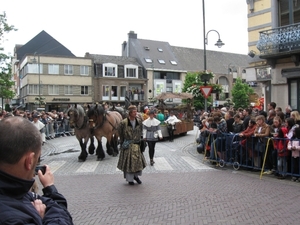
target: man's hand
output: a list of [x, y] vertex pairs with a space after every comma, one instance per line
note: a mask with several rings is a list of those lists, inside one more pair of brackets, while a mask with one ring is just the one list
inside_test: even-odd
[[46, 171], [44, 175], [41, 170], [38, 171], [38, 175], [39, 179], [42, 184], [44, 188], [49, 186], [54, 185], [54, 178], [53, 174], [50, 169], [48, 165], [44, 165], [46, 166]]
[[32, 202], [33, 205], [38, 212], [42, 219], [43, 219], [43, 218], [45, 214], [46, 209], [46, 205], [42, 203], [43, 202], [39, 199], [35, 199], [37, 200], [34, 200], [34, 202]]

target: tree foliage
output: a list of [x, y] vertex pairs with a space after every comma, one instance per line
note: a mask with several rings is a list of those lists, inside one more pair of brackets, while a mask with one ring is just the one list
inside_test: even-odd
[[[211, 72], [204, 71], [202, 72], [187, 73], [186, 77], [184, 82], [182, 92], [187, 92], [193, 94], [194, 98], [194, 107], [197, 109], [204, 109], [205, 99], [200, 89], [201, 86], [204, 86], [203, 76], [204, 74], [208, 75], [209, 79], [212, 79], [215, 75]], [[207, 83], [208, 86], [212, 86], [214, 92], [218, 92], [218, 93], [222, 92], [222, 88], [221, 85]], [[207, 98], [209, 104], [210, 101], [211, 103], [212, 98], [211, 96]]]
[[247, 83], [243, 83], [241, 78], [237, 78], [237, 79], [231, 91], [234, 104], [234, 107], [237, 108], [246, 108], [250, 106], [249, 95], [254, 93], [254, 91]]
[[[5, 34], [6, 34], [12, 31], [16, 31], [15, 27], [13, 25], [9, 25], [7, 22], [6, 12], [2, 13], [4, 14], [0, 14], [0, 98], [5, 99], [11, 99], [14, 97], [15, 93], [11, 89], [14, 84], [15, 83], [11, 80], [12, 78], [12, 74], [11, 65], [9, 61], [10, 57], [4, 53], [3, 54], [4, 49], [1, 45], [2, 42], [3, 44]], [[3, 106], [3, 101], [2, 104]]]

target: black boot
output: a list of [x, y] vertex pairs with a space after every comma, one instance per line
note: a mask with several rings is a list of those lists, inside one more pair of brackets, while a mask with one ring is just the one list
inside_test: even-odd
[[136, 176], [134, 176], [134, 180], [139, 184], [142, 184], [142, 181]]

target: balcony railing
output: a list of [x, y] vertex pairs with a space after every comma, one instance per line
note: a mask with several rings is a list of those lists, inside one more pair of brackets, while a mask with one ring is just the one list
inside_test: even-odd
[[260, 34], [260, 38], [256, 46], [259, 51], [261, 56], [265, 55], [281, 54], [295, 52], [300, 52], [300, 23], [299, 23], [291, 25], [285, 26], [269, 30], [261, 31]]

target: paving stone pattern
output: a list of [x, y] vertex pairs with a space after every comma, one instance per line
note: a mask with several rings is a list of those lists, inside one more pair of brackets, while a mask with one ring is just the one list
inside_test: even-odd
[[[265, 175], [260, 181], [259, 173], [249, 172], [241, 170], [235, 171], [230, 167], [216, 168], [208, 163], [203, 163], [203, 155], [198, 154], [194, 143], [196, 130], [183, 137], [176, 138], [174, 142], [161, 142], [157, 143], [156, 157], [162, 162], [167, 162], [171, 169], [165, 170], [149, 166], [145, 169], [141, 178], [144, 184], [129, 186], [123, 178], [123, 174], [116, 169], [117, 157], [106, 156], [105, 160], [96, 163], [96, 156], [89, 156], [86, 163], [90, 172], [77, 172], [84, 163], [77, 162], [79, 146], [74, 137], [62, 137], [47, 142], [43, 147], [43, 163], [53, 165], [56, 185], [59, 191], [65, 195], [68, 200], [69, 209], [76, 225], [111, 224], [129, 224], [177, 225], [181, 224], [234, 225], [250, 225], [254, 224], [273, 225], [287, 225], [300, 224], [300, 183], [292, 182], [288, 180], [278, 180], [270, 175]], [[199, 169], [195, 164], [195, 160], [200, 164]], [[146, 151], [145, 158], [150, 162]]]

